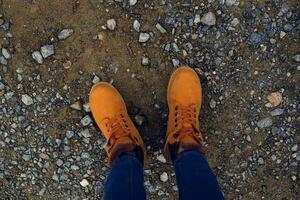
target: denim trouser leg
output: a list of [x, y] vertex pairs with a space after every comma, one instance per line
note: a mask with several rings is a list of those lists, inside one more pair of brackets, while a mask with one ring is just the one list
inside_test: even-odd
[[104, 200], [142, 200], [146, 199], [146, 196], [144, 186], [143, 167], [141, 163], [134, 157], [128, 155], [124, 155], [119, 158], [113, 165], [107, 180], [104, 191]]
[[213, 200], [224, 199], [223, 194], [214, 175], [211, 170], [205, 157], [203, 154], [197, 151], [188, 151], [186, 152], [182, 152], [174, 162], [174, 166], [176, 174], [177, 183], [179, 191], [179, 196], [181, 200], [199, 200], [203, 199], [204, 200], [209, 199]]

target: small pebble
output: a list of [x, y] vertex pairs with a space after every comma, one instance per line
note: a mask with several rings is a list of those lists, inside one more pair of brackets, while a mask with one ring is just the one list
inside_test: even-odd
[[34, 51], [32, 54], [32, 58], [39, 64], [43, 64], [43, 58], [40, 52], [38, 51]]
[[45, 58], [46, 58], [54, 54], [54, 46], [52, 45], [45, 45], [41, 47], [41, 53], [44, 59]]
[[74, 32], [74, 30], [72, 29], [63, 29], [58, 35], [59, 40], [64, 40], [71, 36]]
[[272, 118], [271, 117], [267, 117], [267, 118], [262, 119], [257, 122], [257, 126], [260, 128], [265, 128], [270, 127], [273, 123]]
[[33, 100], [29, 95], [25, 94], [23, 96], [22, 94], [22, 99], [21, 99], [23, 103], [27, 106], [32, 105], [33, 104]]
[[9, 52], [6, 48], [2, 48], [2, 54], [5, 58], [9, 60], [11, 58], [11, 54]]
[[168, 174], [165, 172], [163, 172], [160, 176], [160, 180], [163, 182], [167, 182], [168, 178]]
[[147, 42], [150, 38], [150, 34], [146, 33], [140, 33], [139, 37], [139, 41], [140, 43], [144, 43]]
[[107, 26], [109, 30], [115, 30], [117, 24], [115, 19], [110, 19], [108, 20], [107, 21]]
[[140, 32], [140, 26], [141, 26], [138, 20], [134, 20], [133, 25], [134, 30], [138, 32]]
[[206, 13], [202, 16], [201, 21], [203, 24], [210, 26], [212, 26], [216, 24], [216, 18], [214, 13], [210, 12], [209, 12], [207, 13]]
[[86, 187], [90, 184], [89, 183], [86, 179], [83, 179], [80, 183], [80, 184], [82, 187]]
[[87, 115], [80, 120], [82, 121], [80, 121], [83, 126], [88, 126], [92, 121], [89, 115]]

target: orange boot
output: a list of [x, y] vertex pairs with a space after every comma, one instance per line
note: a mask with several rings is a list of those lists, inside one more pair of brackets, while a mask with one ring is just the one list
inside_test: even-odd
[[144, 158], [146, 154], [146, 150], [142, 139], [127, 112], [126, 106], [122, 97], [115, 88], [111, 85], [104, 82], [96, 84], [91, 90], [90, 95], [90, 105], [91, 111], [98, 126], [102, 132], [107, 141], [106, 149], [108, 156], [110, 164], [111, 164], [123, 153], [135, 156], [143, 163]]
[[176, 158], [178, 153], [187, 150], [197, 150], [202, 151], [203, 139], [202, 135], [199, 129], [199, 121], [198, 119], [200, 111], [202, 100], [202, 90], [200, 81], [196, 72], [192, 69], [188, 67], [180, 67], [173, 73], [170, 79], [168, 87], [167, 98], [169, 110], [169, 116], [165, 150], [170, 156], [173, 162]]

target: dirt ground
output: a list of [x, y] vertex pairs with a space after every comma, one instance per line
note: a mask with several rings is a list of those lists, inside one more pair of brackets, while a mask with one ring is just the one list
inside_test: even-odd
[[[174, 182], [174, 177], [170, 163], [155, 165], [157, 152], [161, 152], [165, 137], [167, 118], [166, 90], [170, 74], [175, 68], [170, 57], [170, 53], [161, 49], [161, 45], [173, 40], [183, 33], [184, 29], [173, 35], [170, 27], [165, 35], [161, 33], [154, 27], [157, 22], [163, 22], [166, 17], [165, 8], [155, 1], [138, 0], [138, 5], [129, 9], [114, 1], [102, 0], [21, 0], [1, 0], [0, 11], [12, 24], [10, 31], [14, 36], [5, 40], [6, 32], [0, 30], [0, 45], [10, 49], [13, 55], [6, 72], [0, 71], [2, 77], [16, 94], [30, 93], [43, 94], [51, 99], [57, 93], [66, 100], [59, 102], [52, 102], [55, 107], [42, 116], [38, 115], [32, 110], [25, 113], [35, 125], [47, 125], [46, 132], [53, 140], [62, 137], [69, 128], [81, 129], [80, 120], [87, 113], [73, 109], [69, 106], [76, 101], [87, 103], [93, 77], [97, 75], [103, 81], [111, 82], [120, 92], [125, 99], [131, 118], [138, 114], [146, 117], [146, 122], [137, 127], [149, 149], [148, 168], [155, 168], [155, 177], [159, 182], [159, 174], [164, 171], [169, 171]], [[227, 199], [294, 199], [299, 194], [298, 189], [299, 179], [295, 182], [287, 175], [285, 170], [279, 171], [273, 176], [273, 170], [277, 165], [271, 161], [269, 154], [277, 140], [271, 137], [269, 129], [262, 129], [251, 135], [250, 146], [245, 140], [247, 127], [254, 126], [254, 121], [268, 115], [269, 110], [265, 106], [267, 93], [285, 88], [286, 106], [299, 97], [299, 71], [287, 67], [286, 71], [292, 71], [292, 77], [288, 81], [284, 78], [268, 78], [274, 73], [274, 67], [260, 59], [251, 46], [241, 41], [240, 45], [233, 42], [239, 55], [244, 59], [241, 63], [238, 56], [221, 69], [208, 64], [209, 59], [201, 64], [195, 63], [191, 67], [199, 69], [207, 74], [199, 73], [203, 88], [204, 101], [200, 120], [202, 130], [206, 138], [209, 163], [217, 176]], [[25, 180], [23, 191], [27, 199], [73, 199], [74, 195], [64, 195], [58, 183], [53, 183], [55, 193], [47, 192], [41, 197], [37, 196], [34, 184]], [[289, 58], [299, 52], [299, 34], [297, 30], [293, 35], [282, 40], [283, 45], [276, 49], [274, 54], [286, 53]], [[53, 56], [44, 60], [43, 64], [38, 64], [31, 58], [31, 53], [46, 44], [53, 44], [55, 52]], [[144, 32], [154, 32], [155, 36], [144, 45], [138, 41], [139, 35], [132, 27], [133, 19], [139, 19]], [[265, 162], [263, 166], [248, 166], [240, 167], [243, 162], [248, 163], [249, 157], [262, 149]], [[208, 34], [206, 42], [194, 41], [196, 48], [208, 54], [215, 54], [207, 48], [214, 39], [213, 35]], [[57, 38], [57, 34], [64, 28], [70, 28], [75, 31], [70, 37], [62, 41]], [[168, 196], [161, 199], [174, 199], [178, 195], [167, 182], [160, 185], [167, 190]], [[251, 6], [251, 2], [245, 1], [237, 8], [230, 11], [237, 16], [242, 16], [244, 8]], [[100, 174], [106, 177], [108, 172], [100, 172], [104, 163], [93, 163], [95, 172], [93, 180]], [[106, 21], [112, 18], [117, 20], [116, 30], [105, 30]], [[22, 68], [22, 92], [18, 92], [17, 70]], [[57, 169], [53, 166], [43, 176], [45, 181], [51, 182], [52, 171]], [[298, 122], [292, 120], [289, 125], [283, 124], [278, 120], [278, 126], [285, 125], [295, 131]], [[95, 123], [90, 129], [95, 140], [100, 136]], [[189, 9], [181, 6], [181, 1], [173, 6], [184, 13], [190, 13]], [[14, 187], [7, 178], [0, 187], [10, 189]], [[248, 167], [253, 174], [242, 181], [243, 173]], [[143, 66], [141, 62], [143, 55], [150, 59], [149, 66]], [[299, 8], [299, 1], [289, 1], [290, 8]], [[211, 108], [209, 103], [212, 98], [218, 101], [216, 109]], [[36, 142], [33, 136], [28, 135], [27, 141], [32, 145]], [[66, 70], [62, 64], [69, 61], [73, 64]], [[266, 85], [261, 87], [254, 81], [265, 81]], [[160, 199], [156, 194], [149, 194], [150, 199]], [[294, 119], [297, 117], [297, 113], [286, 114]], [[185, 57], [179, 56], [181, 64], [185, 64]], [[258, 90], [250, 99], [250, 90]], [[78, 198], [90, 198], [87, 192]], [[99, 33], [105, 38], [101, 41], [96, 37]], [[299, 130], [294, 140], [299, 144]], [[256, 1], [257, 4], [268, 4], [268, 1]], [[31, 80], [27, 77], [41, 76], [39, 79]], [[23, 138], [17, 143], [27, 146]], [[283, 65], [286, 61], [278, 60], [277, 65]], [[252, 105], [258, 109], [258, 113], [253, 113]], [[190, 1], [198, 5], [205, 1]], [[15, 175], [11, 175], [11, 183], [15, 181]], [[94, 153], [93, 158], [97, 157], [96, 153], [103, 152], [99, 150]], [[190, 57], [196, 56], [196, 52], [187, 56]], [[298, 42], [294, 42], [294, 37], [298, 37]], [[279, 157], [284, 160], [283, 152]], [[80, 144], [73, 145], [80, 149]], [[70, 185], [68, 189], [76, 190]], [[217, 71], [218, 79], [213, 72]], [[9, 152], [3, 150], [2, 155]], [[10, 195], [4, 195], [7, 200]], [[47, 107], [48, 101], [43, 104]], [[258, 76], [253, 75], [258, 71]], [[147, 3], [149, 7], [143, 7]], [[219, 100], [220, 95], [224, 98]]]

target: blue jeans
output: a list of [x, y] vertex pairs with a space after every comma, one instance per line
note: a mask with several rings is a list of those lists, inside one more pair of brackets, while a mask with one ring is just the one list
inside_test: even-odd
[[[213, 173], [212, 172], [204, 155], [197, 151], [188, 151], [186, 152], [182, 152], [174, 162], [174, 165], [179, 193], [179, 197], [181, 200], [210, 199], [215, 200], [224, 198], [223, 194]], [[104, 200], [142, 200], [146, 199], [146, 195], [144, 187], [143, 166], [136, 158], [128, 155], [122, 155], [114, 164], [111, 169], [104, 191]]]

